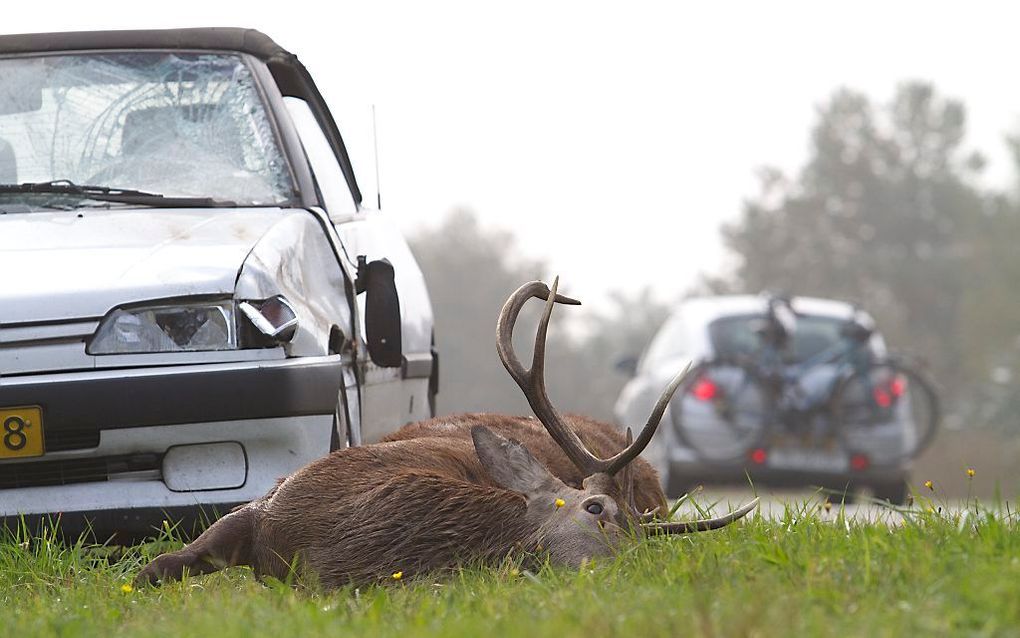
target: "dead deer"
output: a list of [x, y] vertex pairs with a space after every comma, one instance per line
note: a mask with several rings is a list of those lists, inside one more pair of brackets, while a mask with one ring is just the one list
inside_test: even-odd
[[[574, 464], [539, 421], [532, 417], [485, 413], [469, 413], [440, 417], [409, 424], [385, 437], [382, 441], [395, 441], [430, 437], [457, 438], [470, 441], [472, 428], [482, 424], [498, 435], [521, 442], [555, 477], [574, 489], [582, 489], [586, 475]], [[629, 444], [623, 433], [611, 424], [575, 414], [564, 414], [564, 422], [581, 440], [586, 450], [599, 457], [609, 457], [621, 451]], [[633, 475], [633, 494], [632, 513], [643, 513], [646, 518], [656, 513], [668, 512], [667, 502], [656, 471], [647, 461], [638, 456], [624, 469]]]
[[[337, 451], [302, 468], [260, 498], [221, 518], [184, 549], [157, 557], [136, 576], [136, 583], [151, 583], [214, 571], [233, 565], [250, 565], [258, 575], [287, 578], [295, 565], [314, 574], [323, 587], [379, 581], [398, 573], [405, 577], [468, 563], [493, 563], [516, 553], [542, 553], [553, 563], [575, 566], [590, 558], [608, 555], [633, 532], [647, 535], [684, 533], [720, 528], [744, 516], [757, 505], [757, 499], [724, 517], [688, 522], [651, 521], [637, 510], [631, 464], [650, 440], [683, 373], [668, 385], [635, 441], [628, 434], [624, 448], [605, 459], [591, 453], [552, 406], [544, 386], [544, 355], [548, 325], [554, 303], [578, 304], [540, 282], [530, 282], [514, 292], [503, 307], [497, 323], [497, 350], [506, 368], [524, 392], [539, 421], [582, 479], [573, 488], [549, 471], [522, 442], [496, 434], [493, 429], [515, 434], [514, 425], [499, 425], [493, 415], [467, 415], [456, 421], [470, 436], [416, 436]], [[512, 329], [522, 307], [532, 296], [547, 300], [536, 338], [531, 369], [524, 369], [511, 345]], [[666, 502], [659, 491], [643, 501], [659, 508]], [[527, 432], [523, 437], [541, 449], [541, 440]]]

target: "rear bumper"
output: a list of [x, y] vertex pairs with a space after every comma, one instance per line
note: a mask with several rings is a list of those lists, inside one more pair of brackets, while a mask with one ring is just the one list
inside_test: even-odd
[[747, 485], [749, 476], [753, 484], [774, 487], [797, 487], [816, 486], [836, 490], [842, 490], [852, 486], [872, 485], [906, 480], [910, 472], [910, 466], [873, 467], [859, 471], [826, 471], [817, 469], [807, 470], [768, 468], [751, 464], [725, 463], [714, 464], [695, 462], [680, 462], [672, 461], [670, 467], [671, 476], [676, 476], [681, 482], [715, 484], [740, 484]]
[[0, 523], [17, 528], [23, 515], [31, 529], [57, 513], [63, 533], [73, 535], [91, 526], [98, 540], [117, 534], [135, 537], [153, 534], [164, 522], [183, 515], [186, 532], [198, 521], [223, 514], [236, 505], [262, 496], [281, 478], [329, 452], [335, 407], [342, 375], [342, 359], [338, 356], [300, 359], [44, 375], [0, 379], [0, 406], [39, 405], [42, 409], [47, 452], [41, 457], [0, 461]]
[[[766, 449], [769, 458], [765, 464], [757, 464], [749, 460], [722, 462], [710, 462], [701, 460], [694, 450], [672, 441], [668, 452], [670, 473], [684, 483], [737, 484], [747, 485], [748, 477], [756, 484], [778, 487], [795, 487], [818, 486], [840, 491], [850, 486], [871, 485], [903, 481], [909, 476], [912, 466], [912, 460], [904, 459], [892, 464], [874, 464], [861, 469], [855, 469], [849, 465], [849, 452], [844, 463], [828, 467], [814, 463], [807, 467], [789, 466], [776, 467], [767, 465], [772, 459], [772, 450]], [[868, 442], [870, 447], [861, 446], [865, 451], [886, 442], [876, 437]], [[824, 456], [824, 452], [819, 450], [818, 455]]]

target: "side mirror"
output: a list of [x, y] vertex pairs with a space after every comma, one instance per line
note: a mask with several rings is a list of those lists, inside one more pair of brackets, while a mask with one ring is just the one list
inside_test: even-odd
[[617, 361], [614, 367], [617, 372], [631, 378], [637, 374], [638, 358], [634, 356], [626, 356]]
[[358, 256], [358, 272], [355, 286], [358, 293], [365, 292], [365, 320], [367, 348], [372, 361], [382, 367], [400, 367], [403, 361], [402, 348], [400, 304], [396, 286], [394, 269], [391, 263], [385, 259], [368, 262], [364, 256]]

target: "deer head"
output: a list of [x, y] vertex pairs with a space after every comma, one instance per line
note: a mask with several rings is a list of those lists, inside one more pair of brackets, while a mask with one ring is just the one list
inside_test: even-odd
[[528, 527], [538, 531], [533, 537], [525, 540], [524, 544], [547, 552], [552, 561], [577, 566], [586, 558], [609, 553], [623, 535], [620, 507], [614, 485], [607, 484], [598, 477], [591, 477], [580, 490], [569, 487], [556, 477], [519, 442], [499, 436], [484, 426], [474, 426], [471, 432], [477, 454], [483, 467], [496, 483], [507, 489], [524, 495], [526, 502], [525, 520]]
[[[523, 285], [510, 296], [501, 311], [497, 323], [497, 350], [504, 366], [524, 393], [534, 413], [554, 440], [586, 478], [582, 490], [572, 490], [572, 509], [564, 509], [562, 517], [543, 523], [542, 530], [560, 530], [560, 519], [569, 520], [576, 536], [577, 525], [601, 531], [606, 545], [613, 546], [613, 538], [629, 526], [648, 535], [684, 533], [709, 530], [725, 526], [742, 517], [757, 506], [758, 499], [722, 517], [696, 521], [670, 522], [653, 520], [655, 512], [638, 512], [633, 503], [633, 485], [628, 466], [650, 442], [675, 391], [686, 375], [687, 368], [675, 376], [658, 399], [644, 427], [635, 440], [628, 428], [626, 447], [614, 456], [603, 459], [592, 454], [565, 422], [551, 403], [545, 387], [544, 370], [545, 348], [549, 322], [554, 304], [580, 305], [579, 301], [557, 294], [558, 277], [550, 290], [543, 282], [535, 281]], [[534, 297], [545, 300], [545, 307], [538, 326], [531, 368], [526, 370], [516, 355], [512, 343], [513, 327], [525, 303]], [[564, 562], [577, 563], [579, 558], [569, 555], [560, 557]], [[557, 489], [571, 489], [560, 483]], [[598, 503], [589, 510], [587, 503]], [[521, 490], [505, 485], [516, 492]]]

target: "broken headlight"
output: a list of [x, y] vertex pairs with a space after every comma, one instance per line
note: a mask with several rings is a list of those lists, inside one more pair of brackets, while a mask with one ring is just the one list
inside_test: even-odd
[[272, 343], [281, 343], [289, 341], [293, 338], [298, 326], [298, 318], [293, 306], [282, 296], [278, 295], [264, 300], [258, 300], [242, 301], [238, 306], [241, 313], [259, 333], [261, 341]]
[[115, 309], [104, 318], [86, 350], [90, 355], [230, 350], [238, 347], [234, 302], [230, 300], [151, 306], [128, 309]]

